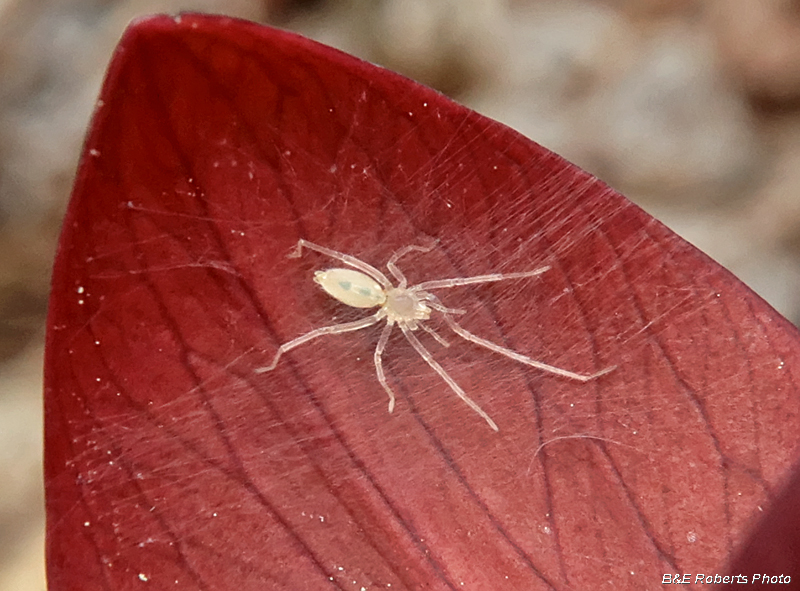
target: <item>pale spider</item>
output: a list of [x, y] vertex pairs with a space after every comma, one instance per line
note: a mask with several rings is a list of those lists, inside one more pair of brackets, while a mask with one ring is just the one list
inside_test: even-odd
[[434, 310], [441, 313], [447, 325], [460, 337], [519, 362], [563, 377], [582, 382], [593, 380], [613, 370], [614, 366], [589, 375], [576, 373], [540, 362], [472, 334], [455, 322], [451, 316], [466, 311], [445, 307], [437, 297], [427, 290], [442, 289], [537, 276], [551, 268], [547, 265], [528, 272], [502, 273], [427, 281], [408, 287], [406, 278], [396, 264], [399, 259], [412, 251], [427, 252], [434, 247], [407, 246], [394, 253], [385, 266], [398, 282], [397, 287], [378, 269], [352, 256], [301, 239], [289, 257], [294, 258], [301, 256], [303, 247], [340, 261], [353, 269], [335, 268], [315, 272], [314, 280], [330, 295], [343, 303], [356, 308], [379, 308], [375, 314], [358, 320], [315, 329], [281, 345], [269, 366], [257, 369], [259, 373], [273, 371], [282, 355], [303, 344], [321, 336], [359, 330], [375, 324], [385, 318], [386, 322], [373, 355], [378, 380], [389, 397], [389, 413], [394, 412], [395, 394], [387, 382], [382, 365], [382, 356], [394, 324], [398, 325], [410, 344], [424, 360], [469, 407], [482, 417], [494, 431], [500, 430], [492, 418], [456, 383], [413, 333], [419, 327], [429, 333], [443, 346], [450, 346], [438, 333], [424, 324]]

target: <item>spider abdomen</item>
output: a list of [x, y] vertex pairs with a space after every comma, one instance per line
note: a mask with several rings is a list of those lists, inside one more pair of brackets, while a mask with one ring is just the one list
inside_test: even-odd
[[361, 308], [370, 308], [382, 305], [386, 300], [387, 296], [382, 286], [366, 274], [352, 269], [335, 268], [315, 272], [314, 279], [323, 289], [328, 294], [343, 303], [352, 307]]

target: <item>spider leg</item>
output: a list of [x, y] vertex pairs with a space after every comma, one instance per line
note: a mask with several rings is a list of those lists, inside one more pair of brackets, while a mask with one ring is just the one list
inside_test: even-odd
[[287, 256], [290, 258], [296, 258], [302, 256], [302, 248], [304, 247], [340, 261], [366, 274], [382, 285], [385, 289], [389, 289], [393, 287], [391, 283], [383, 273], [374, 267], [350, 255], [321, 246], [303, 239], [299, 239], [295, 249]]
[[432, 328], [428, 326], [423, 322], [421, 322], [417, 325], [429, 334], [438, 342], [444, 347], [448, 347], [450, 346], [449, 342], [442, 337]]
[[429, 246], [410, 245], [400, 249], [392, 255], [386, 265], [391, 274], [398, 280], [400, 289], [405, 289], [407, 286], [407, 280], [402, 272], [396, 264], [399, 259], [409, 253], [414, 251], [419, 252], [426, 253], [432, 250], [436, 243], [435, 241]]
[[333, 325], [315, 329], [281, 345], [275, 355], [270, 365], [255, 370], [256, 373], [264, 373], [274, 370], [278, 363], [282, 355], [303, 344], [324, 335], [335, 334], [359, 330], [375, 324], [381, 320], [385, 314], [383, 308], [374, 315], [355, 321]]
[[389, 396], [388, 412], [392, 413], [395, 406], [395, 394], [388, 384], [384, 372], [382, 364], [382, 356], [388, 341], [393, 325], [392, 321], [387, 323], [382, 332], [374, 353], [374, 362], [379, 383], [380, 383]]
[[488, 414], [480, 408], [480, 406], [467, 396], [463, 389], [457, 384], [434, 358], [408, 327], [403, 323], [398, 323], [401, 329], [406, 338], [412, 346], [423, 359], [450, 387], [466, 404], [486, 421], [493, 430], [499, 431], [498, 427]]
[[456, 334], [469, 341], [519, 362], [550, 373], [581, 382], [587, 382], [593, 380], [614, 370], [617, 366], [612, 366], [592, 374], [580, 374], [540, 362], [477, 336], [463, 328], [452, 319], [448, 314], [444, 314], [445, 321]]
[[466, 313], [466, 310], [461, 309], [449, 308], [443, 305], [439, 298], [433, 294], [424, 292], [418, 294], [420, 298], [425, 300], [430, 307], [444, 314], [456, 314], [460, 315]]
[[423, 290], [436, 289], [495, 282], [513, 279], [520, 279], [539, 275], [550, 269], [550, 266], [544, 266], [532, 271], [511, 273], [503, 273], [484, 275], [462, 278], [452, 278], [425, 282], [412, 286], [409, 290], [414, 292]]

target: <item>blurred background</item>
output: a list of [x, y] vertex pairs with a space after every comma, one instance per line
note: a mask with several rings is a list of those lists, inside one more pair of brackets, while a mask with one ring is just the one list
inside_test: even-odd
[[0, 0], [0, 591], [44, 591], [41, 393], [43, 342], [50, 269], [83, 138], [108, 59], [126, 24], [136, 16], [156, 12], [201, 11], [227, 14], [287, 28], [402, 73], [512, 127], [602, 178], [739, 276], [795, 324], [800, 317], [800, 0], [194, 0]]

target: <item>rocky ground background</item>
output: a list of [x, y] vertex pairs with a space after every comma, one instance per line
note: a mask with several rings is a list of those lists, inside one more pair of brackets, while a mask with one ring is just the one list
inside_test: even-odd
[[127, 22], [141, 14], [187, 10], [224, 13], [288, 28], [398, 71], [442, 91], [470, 107], [511, 126], [604, 179], [731, 270], [796, 324], [800, 317], [800, 2], [794, 0], [339, 0], [0, 0], [0, 590], [44, 591], [41, 392], [43, 335], [51, 264], [85, 129], [111, 52]]

